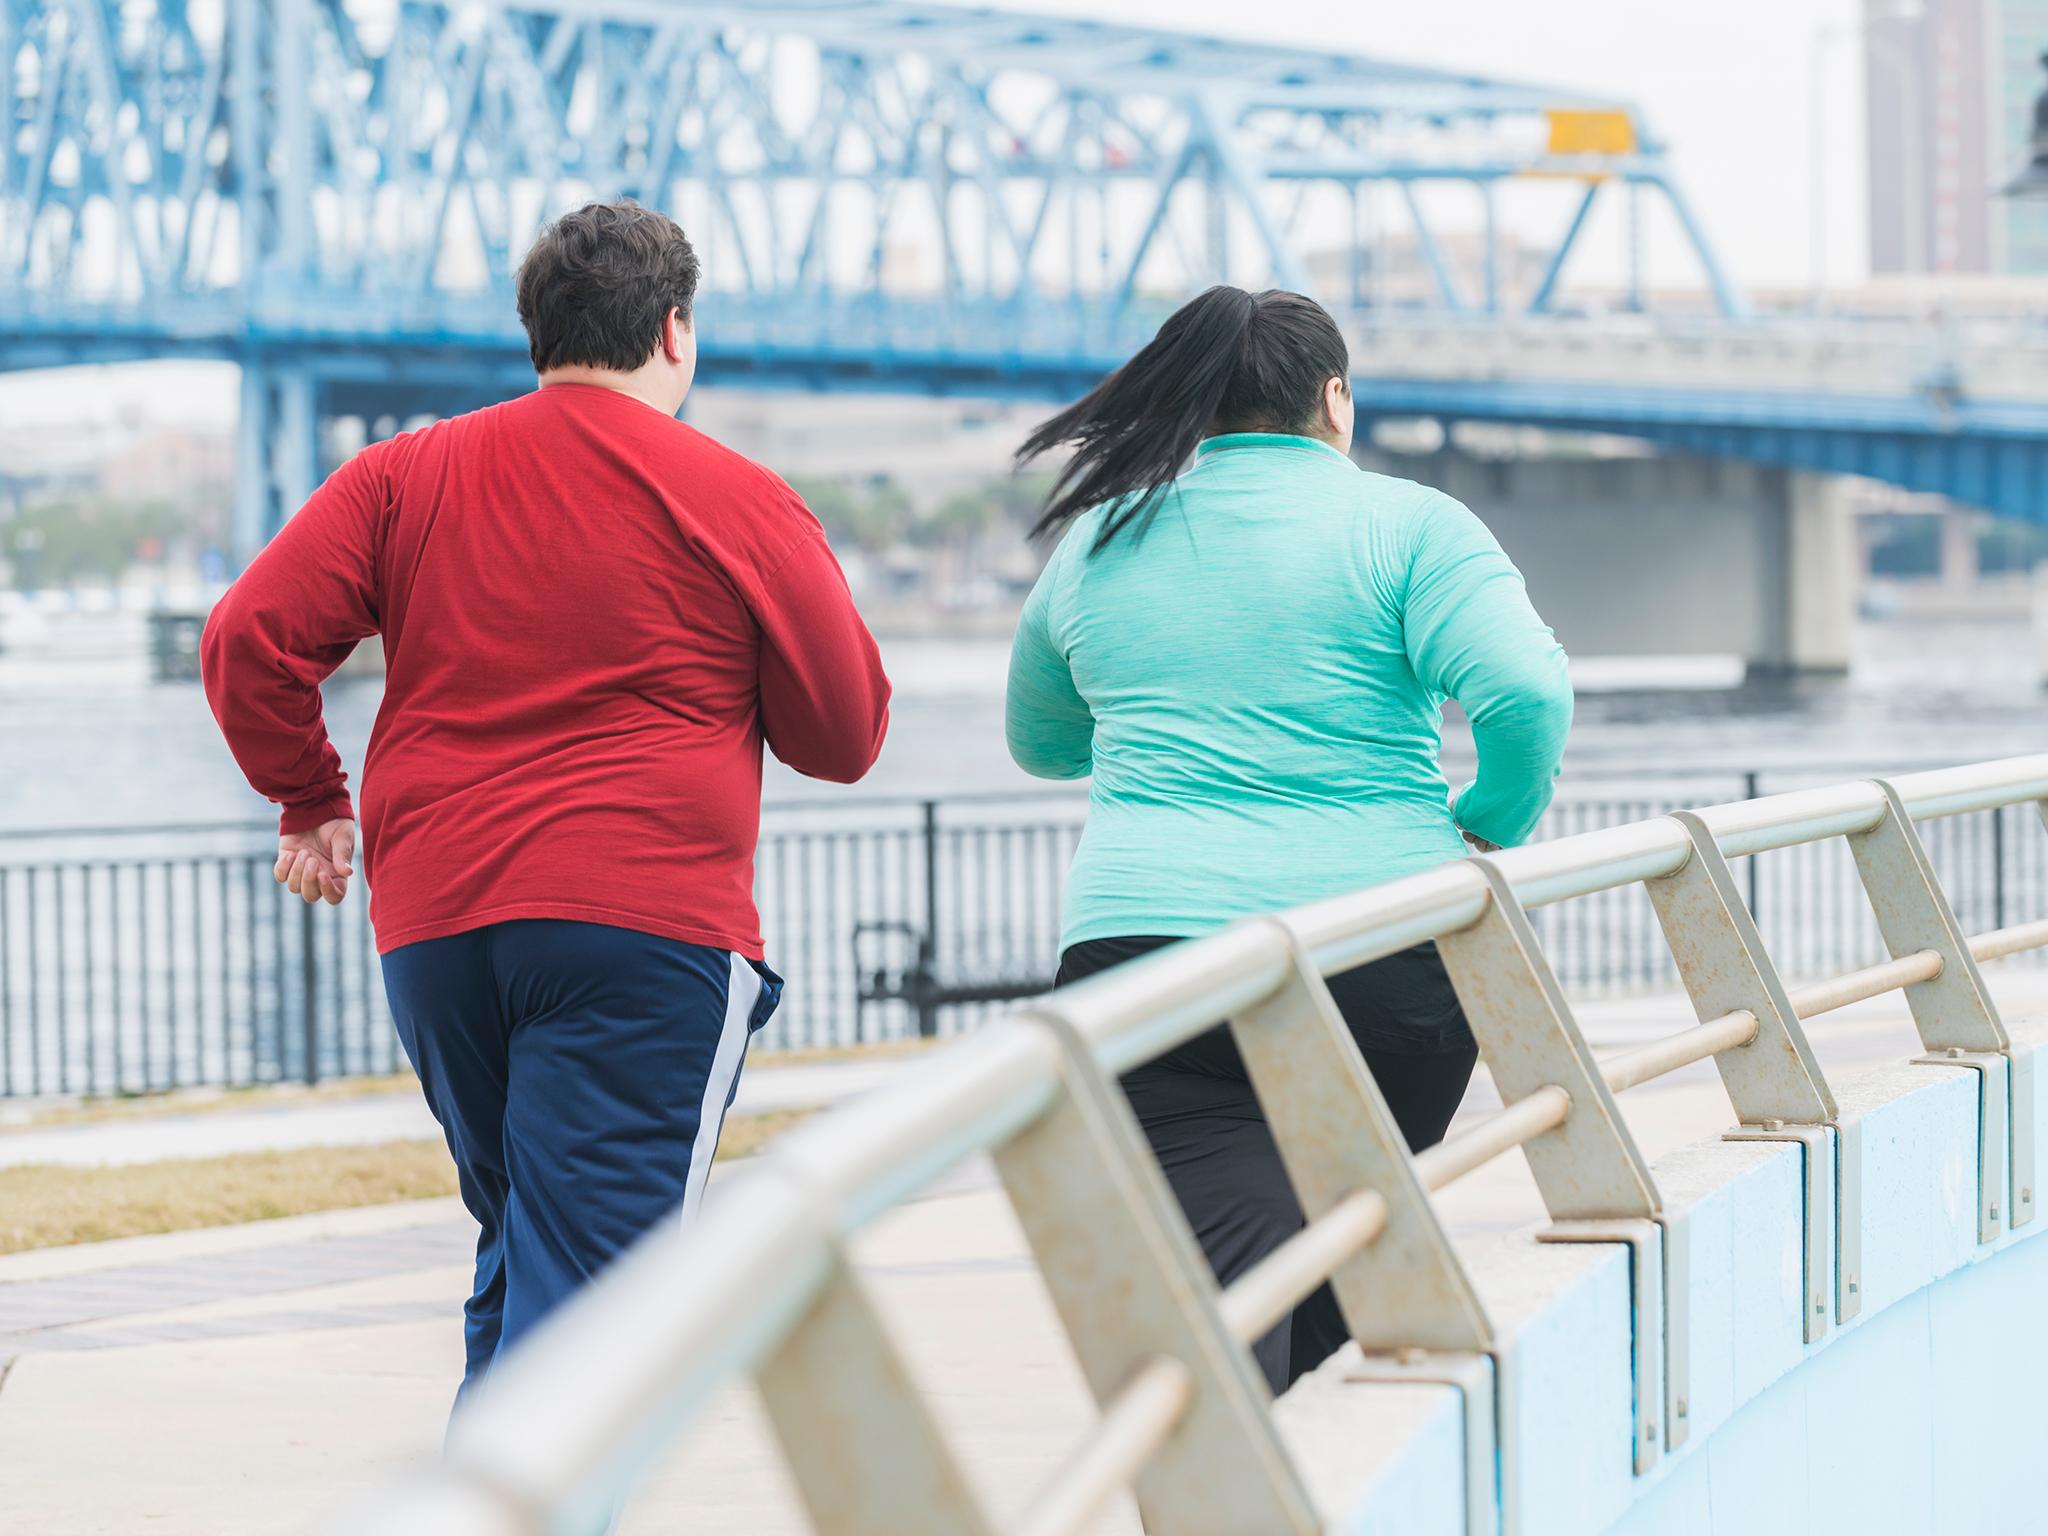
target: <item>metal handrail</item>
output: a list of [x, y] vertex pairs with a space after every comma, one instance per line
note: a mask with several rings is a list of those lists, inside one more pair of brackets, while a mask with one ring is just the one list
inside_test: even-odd
[[1168, 1357], [1156, 1356], [1148, 1360], [1104, 1409], [1098, 1422], [1076, 1454], [1053, 1475], [1016, 1536], [1063, 1536], [1081, 1529], [1115, 1496], [1175, 1429], [1193, 1400], [1194, 1384], [1186, 1368]]
[[1750, 1044], [1757, 1038], [1761, 1022], [1750, 1012], [1738, 1010], [1627, 1052], [1617, 1054], [1601, 1061], [1601, 1072], [1608, 1089], [1617, 1092], [1647, 1082], [1686, 1066]]
[[1385, 1231], [1388, 1212], [1384, 1199], [1374, 1191], [1356, 1192], [1304, 1226], [1302, 1230], [1222, 1291], [1218, 1305], [1227, 1331], [1241, 1343], [1250, 1344], [1263, 1336], [1348, 1260], [1373, 1242]]
[[1570, 1095], [1562, 1088], [1551, 1086], [1539, 1089], [1415, 1156], [1416, 1170], [1425, 1187], [1434, 1192], [1495, 1159], [1562, 1125], [1572, 1110]]
[[2048, 945], [2048, 919], [2004, 927], [1969, 939], [1969, 947], [1973, 958], [1982, 961], [1992, 960]]
[[[1749, 954], [1764, 995], [1792, 999], [1773, 1026], [1796, 1034], [1799, 1019], [1896, 989], [1936, 986], [1950, 967], [2048, 944], [2048, 919], [1962, 940], [1917, 845], [1912, 822], [2048, 798], [2048, 754], [1876, 782], [1805, 790], [1560, 840], [1450, 866], [1193, 940], [1055, 994], [908, 1068], [893, 1086], [801, 1125], [732, 1177], [690, 1230], [652, 1234], [496, 1368], [454, 1422], [443, 1462], [423, 1483], [397, 1492], [357, 1529], [402, 1534], [453, 1528], [457, 1513], [477, 1532], [567, 1528], [556, 1521], [601, 1511], [683, 1417], [723, 1383], [766, 1362], [804, 1333], [822, 1295], [854, 1296], [842, 1245], [852, 1231], [975, 1153], [993, 1151], [1042, 1263], [1068, 1190], [1101, 1189], [1050, 1158], [1089, 1156], [1087, 1148], [1032, 1145], [1030, 1132], [1050, 1115], [1097, 1127], [1095, 1151], [1142, 1183], [1142, 1143], [1119, 1137], [1098, 1106], [1119, 1075], [1227, 1019], [1236, 1022], [1324, 976], [1432, 939], [1465, 941], [1493, 925], [1485, 975], [1451, 969], [1499, 1080], [1501, 1043], [1553, 1065], [1547, 1076], [1590, 1084], [1590, 1098], [1547, 1080], [1409, 1163], [1415, 1185], [1434, 1192], [1519, 1145], [1545, 1185], [1534, 1142], [1587, 1135], [1638, 1167], [1631, 1139], [1600, 1097], [1707, 1058], [1727, 1066], [1764, 1028], [1757, 1012], [1736, 1008], [1640, 1048], [1593, 1062], [1518, 914], [1529, 907], [1637, 883], [1673, 881], [1694, 864], [1836, 837], [1902, 840], [1906, 861], [1871, 865], [1865, 882], [1886, 879], [1885, 902], [1929, 915], [1952, 940], [1785, 995], [1764, 955]], [[1102, 1394], [1103, 1421], [1023, 1528], [1032, 1536], [1070, 1531], [1154, 1457], [1239, 1454], [1198, 1422], [1206, 1396], [1234, 1400], [1247, 1389], [1197, 1355], [1174, 1359], [1153, 1353]], [[1414, 1233], [1415, 1210], [1399, 1183], [1326, 1201], [1297, 1236], [1220, 1294], [1178, 1276], [1182, 1323], [1243, 1345], [1264, 1333], [1307, 1293], [1369, 1256], [1398, 1218]], [[1114, 1338], [1072, 1306], [1062, 1312], [1086, 1364], [1089, 1339]], [[861, 1383], [862, 1413], [890, 1412], [889, 1381]], [[904, 1453], [950, 1466], [942, 1442], [911, 1435]], [[1296, 1033], [1323, 1028], [1313, 1007], [1285, 1022]], [[1490, 981], [1525, 983], [1512, 1005], [1496, 1000]], [[843, 1456], [818, 1479], [860, 1477]], [[1142, 1261], [1172, 1268], [1187, 1256], [1155, 1251]], [[1368, 1104], [1358, 1135], [1384, 1134]], [[905, 1511], [903, 1531], [938, 1530]], [[897, 1401], [906, 1423], [919, 1422], [912, 1399]], [[1277, 1131], [1289, 1105], [1267, 1103]]]
[[1894, 960], [1859, 969], [1829, 980], [1800, 988], [1789, 994], [1796, 1013], [1802, 1019], [1814, 1017], [1915, 984], [1940, 978], [1946, 964], [1939, 952], [1921, 950]]

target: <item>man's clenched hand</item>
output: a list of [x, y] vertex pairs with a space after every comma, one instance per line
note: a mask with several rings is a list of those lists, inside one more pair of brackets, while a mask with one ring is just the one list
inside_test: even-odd
[[357, 828], [353, 820], [337, 817], [307, 831], [281, 836], [278, 857], [274, 870], [275, 879], [310, 904], [323, 899], [337, 905], [344, 899], [353, 870]]

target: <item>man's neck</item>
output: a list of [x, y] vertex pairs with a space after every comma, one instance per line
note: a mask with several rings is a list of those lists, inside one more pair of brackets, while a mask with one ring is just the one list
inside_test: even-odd
[[681, 401], [670, 399], [671, 388], [666, 381], [652, 376], [645, 370], [630, 372], [580, 365], [570, 365], [549, 370], [538, 376], [539, 387], [544, 389], [557, 384], [578, 384], [607, 389], [630, 397], [672, 418], [680, 407]]

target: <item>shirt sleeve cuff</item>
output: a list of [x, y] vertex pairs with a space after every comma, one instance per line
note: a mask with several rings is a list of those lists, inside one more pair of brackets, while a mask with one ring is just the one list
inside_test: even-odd
[[1515, 846], [1523, 840], [1511, 835], [1513, 829], [1498, 821], [1494, 808], [1485, 804], [1481, 796], [1475, 793], [1476, 780], [1461, 786], [1451, 802], [1452, 817], [1458, 828], [1503, 848]]
[[355, 819], [351, 798], [346, 792], [338, 792], [320, 800], [284, 807], [280, 819], [280, 836], [286, 836], [308, 831], [335, 819]]

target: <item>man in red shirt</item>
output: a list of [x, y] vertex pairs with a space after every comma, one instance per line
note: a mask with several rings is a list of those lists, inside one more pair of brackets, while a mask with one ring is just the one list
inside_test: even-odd
[[818, 522], [782, 480], [676, 420], [697, 359], [691, 315], [699, 262], [681, 229], [661, 214], [627, 203], [584, 207], [545, 229], [520, 269], [517, 297], [540, 387], [524, 397], [366, 447], [327, 480], [213, 609], [202, 645], [206, 695], [251, 784], [283, 807], [277, 878], [307, 901], [341, 902], [355, 873], [355, 813], [322, 719], [320, 684], [364, 637], [383, 636], [388, 678], [364, 764], [362, 807], [371, 913], [398, 1030], [457, 1163], [464, 1200], [482, 1227], [467, 1328], [466, 1389], [504, 1346], [645, 1230], [697, 1204], [750, 1034], [773, 1012], [782, 983], [766, 966], [752, 890], [763, 742], [799, 772], [844, 783], [860, 779], [880, 752], [890, 686]]

